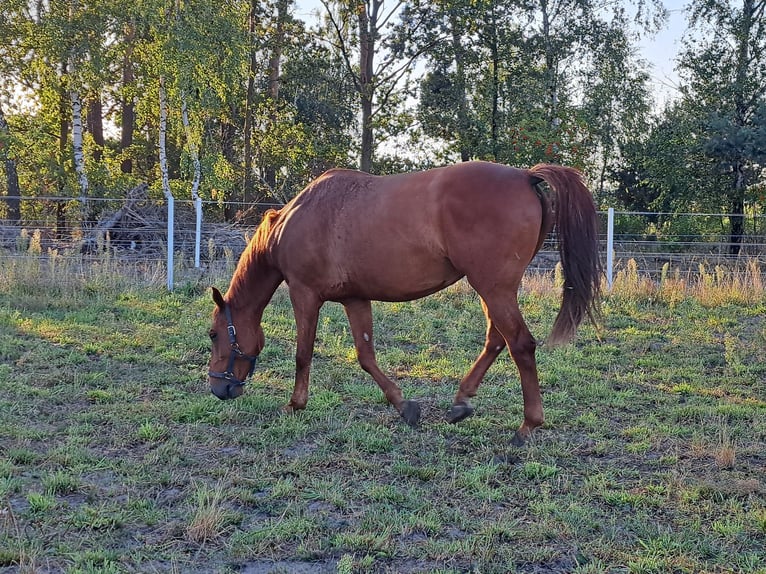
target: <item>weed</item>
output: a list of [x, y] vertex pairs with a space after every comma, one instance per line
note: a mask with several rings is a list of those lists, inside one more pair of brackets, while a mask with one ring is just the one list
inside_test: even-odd
[[168, 427], [161, 423], [154, 423], [149, 421], [145, 421], [138, 427], [138, 439], [149, 442], [158, 442], [165, 439], [168, 435], [169, 430]]
[[734, 468], [736, 457], [736, 449], [734, 443], [727, 425], [725, 423], [720, 426], [718, 437], [718, 443], [715, 450], [714, 457], [717, 466], [721, 469], [730, 469]]
[[44, 514], [55, 507], [56, 503], [54, 495], [35, 492], [30, 492], [26, 497], [31, 513], [38, 515]]
[[67, 494], [75, 492], [81, 487], [81, 481], [79, 477], [63, 470], [58, 470], [54, 472], [46, 474], [42, 479], [42, 484], [47, 494]]
[[121, 511], [112, 505], [103, 503], [96, 506], [90, 504], [86, 504], [78, 507], [69, 519], [69, 523], [73, 526], [80, 529], [95, 531], [110, 531], [120, 527], [124, 522], [124, 517]]
[[197, 485], [194, 492], [195, 508], [192, 520], [186, 529], [187, 538], [193, 542], [201, 544], [219, 537], [225, 533], [225, 528], [231, 522], [232, 513], [227, 511], [223, 503], [224, 497], [220, 486], [212, 488], [205, 485]]

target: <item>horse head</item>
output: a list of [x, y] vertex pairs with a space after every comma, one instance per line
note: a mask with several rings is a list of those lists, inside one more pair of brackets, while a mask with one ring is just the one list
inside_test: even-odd
[[212, 349], [208, 372], [208, 380], [212, 394], [223, 400], [235, 398], [243, 394], [246, 381], [253, 373], [259, 355], [265, 344], [264, 335], [259, 321], [255, 322], [243, 321], [241, 316], [235, 319], [231, 304], [227, 302], [219, 290], [213, 287], [213, 299], [216, 305], [209, 335], [212, 345]]

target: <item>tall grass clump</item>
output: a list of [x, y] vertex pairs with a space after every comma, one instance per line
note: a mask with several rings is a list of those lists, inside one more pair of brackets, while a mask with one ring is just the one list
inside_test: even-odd
[[764, 300], [764, 286], [759, 262], [755, 259], [750, 259], [744, 270], [738, 269], [731, 270], [717, 264], [711, 271], [703, 264], [699, 265], [697, 279], [691, 289], [691, 294], [705, 307], [715, 307], [728, 304], [745, 305], [752, 305]]
[[221, 485], [211, 486], [203, 484], [197, 484], [193, 497], [195, 501], [195, 506], [192, 518], [186, 529], [186, 536], [188, 540], [198, 543], [203, 543], [221, 536], [226, 528], [234, 519], [233, 513], [226, 509], [224, 502], [225, 499]]
[[520, 289], [522, 293], [530, 295], [541, 300], [556, 299], [560, 297], [561, 288], [563, 285], [563, 277], [559, 278], [554, 271], [553, 278], [549, 273], [533, 272], [529, 272], [524, 276]]
[[82, 253], [78, 246], [57, 248], [47, 247], [43, 244], [39, 229], [32, 233], [23, 228], [17, 237], [15, 250], [0, 250], [0, 291], [10, 294], [26, 295], [55, 296], [60, 299], [77, 298], [84, 294], [112, 294], [121, 292], [132, 286], [163, 286], [166, 276], [165, 261], [133, 257], [120, 256], [110, 242], [108, 234], [97, 239], [92, 252]]
[[647, 274], [641, 272], [636, 261], [631, 258], [615, 276], [610, 294], [613, 297], [636, 302], [660, 302], [673, 307], [686, 298], [696, 299], [701, 305], [710, 308], [728, 304], [739, 305], [753, 305], [763, 301], [766, 297], [762, 273], [759, 262], [754, 259], [749, 260], [744, 268], [729, 269], [721, 265], [717, 265], [711, 269], [704, 263], [699, 263], [696, 273], [690, 272], [683, 275], [679, 269], [672, 269], [668, 261], [663, 265], [658, 280], [653, 279]]
[[629, 259], [624, 269], [620, 270], [614, 278], [611, 291], [612, 296], [625, 299], [642, 301], [656, 298], [658, 291], [658, 285], [647, 276], [640, 273], [635, 259]]

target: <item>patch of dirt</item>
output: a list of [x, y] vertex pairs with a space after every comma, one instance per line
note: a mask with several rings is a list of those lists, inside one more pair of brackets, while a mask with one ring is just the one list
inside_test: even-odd
[[240, 565], [238, 571], [243, 574], [334, 574], [337, 570], [337, 561], [333, 560], [328, 560], [316, 562], [302, 561], [275, 561], [259, 560]]

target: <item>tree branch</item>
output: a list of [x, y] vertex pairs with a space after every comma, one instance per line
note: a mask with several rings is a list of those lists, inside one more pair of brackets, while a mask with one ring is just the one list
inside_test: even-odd
[[358, 77], [354, 72], [350, 56], [348, 52], [346, 44], [344, 40], [341, 28], [334, 16], [327, 0], [320, 0], [326, 11], [331, 24], [338, 38], [338, 45], [336, 46], [340, 51], [348, 72], [352, 78], [356, 89], [360, 94], [362, 91], [362, 87]]

